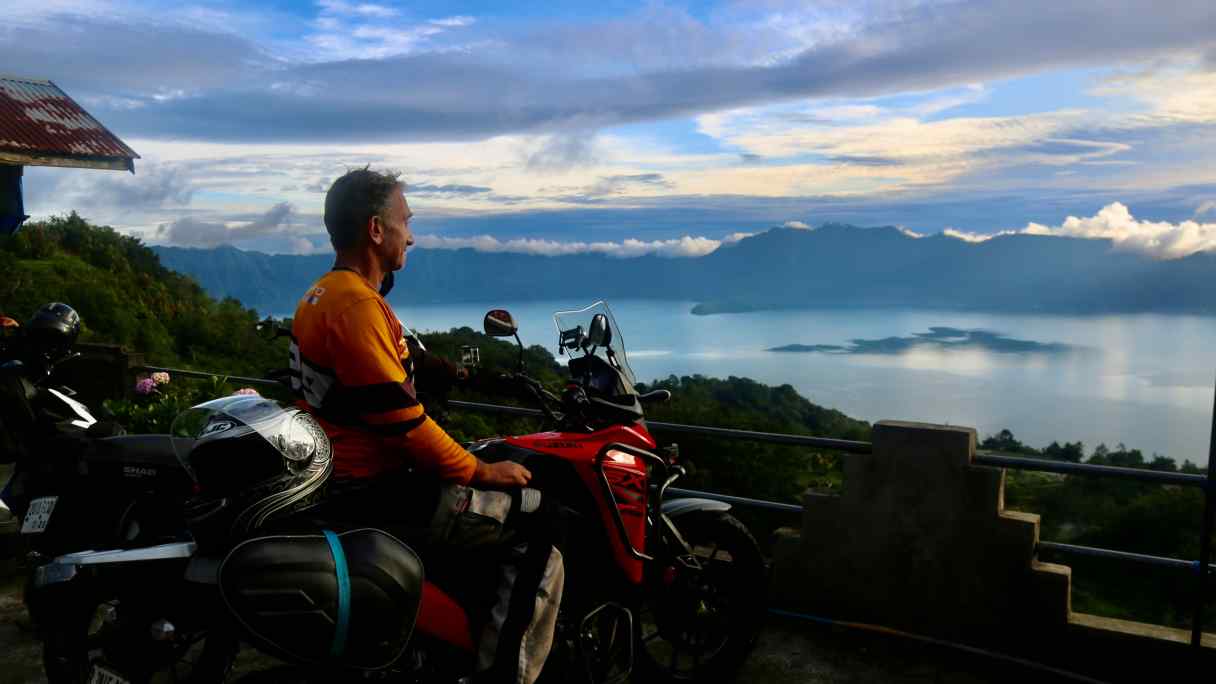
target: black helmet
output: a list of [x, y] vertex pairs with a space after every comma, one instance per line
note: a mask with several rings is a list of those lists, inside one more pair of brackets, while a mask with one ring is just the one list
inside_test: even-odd
[[179, 414], [170, 429], [179, 461], [197, 484], [197, 496], [188, 505], [187, 516], [200, 543], [227, 539], [233, 534], [241, 535], [252, 532], [271, 519], [284, 516], [315, 502], [332, 469], [332, 447], [326, 433], [310, 414], [294, 406], [258, 396], [235, 395], [200, 404]]
[[73, 308], [63, 303], [56, 302], [44, 305], [37, 310], [29, 320], [24, 329], [24, 335], [36, 345], [41, 346], [43, 351], [65, 351], [75, 343], [80, 332], [81, 325], [79, 316]]

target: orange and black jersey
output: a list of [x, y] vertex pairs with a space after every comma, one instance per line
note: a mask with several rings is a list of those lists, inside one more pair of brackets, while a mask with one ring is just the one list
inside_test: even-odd
[[443, 480], [467, 483], [475, 472], [476, 460], [426, 415], [414, 389], [414, 366], [400, 321], [375, 288], [356, 272], [335, 269], [318, 280], [300, 301], [294, 316], [291, 355], [293, 386], [329, 433], [335, 449], [335, 478], [369, 477], [398, 468], [405, 461], [435, 473]]

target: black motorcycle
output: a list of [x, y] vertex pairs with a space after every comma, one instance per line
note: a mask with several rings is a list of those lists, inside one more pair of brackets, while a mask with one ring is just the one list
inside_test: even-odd
[[223, 681], [238, 650], [237, 630], [219, 598], [218, 569], [228, 551], [266, 526], [316, 502], [331, 471], [331, 443], [308, 413], [258, 396], [232, 396], [205, 403], [181, 413], [168, 435], [126, 435], [114, 424], [99, 420], [65, 388], [53, 385], [55, 369], [76, 357], [71, 350], [79, 330], [79, 317], [67, 305], [51, 304], [40, 309], [17, 337], [0, 340], [0, 462], [15, 464], [13, 476], [0, 497], [21, 521], [20, 535], [28, 570], [25, 598], [30, 616], [44, 643], [44, 667], [50, 683], [120, 684], [152, 681], [167, 672], [170, 681]]

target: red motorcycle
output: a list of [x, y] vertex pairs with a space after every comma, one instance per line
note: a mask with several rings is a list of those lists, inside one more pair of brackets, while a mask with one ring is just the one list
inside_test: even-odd
[[[481, 441], [470, 447], [483, 461], [515, 460], [534, 472], [534, 486], [579, 513], [581, 525], [563, 550], [567, 565], [567, 589], [561, 611], [582, 627], [567, 634], [567, 652], [581, 653], [589, 672], [607, 675], [613, 671], [602, 658], [614, 648], [618, 672], [636, 670], [648, 681], [660, 677], [684, 681], [719, 680], [731, 676], [755, 643], [765, 605], [767, 569], [757, 544], [744, 525], [728, 513], [729, 504], [701, 498], [666, 499], [666, 491], [685, 471], [675, 447], [660, 452], [645, 424], [643, 406], [671, 399], [666, 389], [639, 395], [617, 324], [606, 304], [601, 302], [585, 309], [554, 314], [561, 353], [569, 356], [570, 381], [559, 398], [522, 372], [513, 376], [533, 396], [553, 428], [549, 432]], [[488, 335], [518, 337], [513, 319], [505, 310], [488, 312], [484, 326]], [[629, 624], [628, 636], [588, 630], [611, 606], [615, 619]]]
[[[665, 389], [639, 395], [611, 312], [602, 302], [582, 310], [555, 314], [561, 353], [569, 355], [570, 380], [559, 398], [530, 376], [522, 368], [502, 377], [535, 399], [553, 429], [535, 434], [480, 440], [467, 448], [485, 462], [512, 460], [525, 465], [533, 474], [532, 484], [569, 525], [562, 547], [567, 578], [553, 648], [541, 676], [544, 681], [614, 682], [628, 680], [718, 681], [732, 676], [754, 645], [764, 612], [767, 568], [754, 538], [722, 502], [697, 498], [665, 499], [666, 491], [685, 472], [674, 447], [660, 452], [644, 421], [643, 405], [671, 398]], [[395, 681], [460, 681], [470, 673], [475, 647], [469, 615], [457, 602], [423, 578], [422, 565], [406, 546], [375, 530], [361, 530], [334, 537], [264, 537], [237, 546], [219, 570], [220, 589], [246, 640], [296, 666], [253, 675], [268, 681], [342, 679], [358, 668]], [[492, 310], [483, 319], [486, 334], [519, 340], [515, 321], [506, 310]], [[344, 553], [349, 576], [348, 625], [330, 609], [341, 602], [341, 571], [335, 584], [338, 553]], [[347, 651], [340, 657], [325, 657], [337, 644], [340, 634]], [[312, 613], [300, 606], [300, 593], [307, 594]]]

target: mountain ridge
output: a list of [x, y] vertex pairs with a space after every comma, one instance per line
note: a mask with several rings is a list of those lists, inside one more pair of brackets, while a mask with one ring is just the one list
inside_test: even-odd
[[[892, 226], [864, 228], [834, 222], [815, 229], [775, 228], [743, 239], [700, 257], [675, 258], [651, 255], [623, 258], [602, 254], [540, 255], [460, 249], [412, 249], [389, 301], [398, 304], [522, 301], [568, 297], [652, 299], [700, 302], [695, 313], [818, 308], [909, 308], [1031, 313], [1087, 314], [1156, 312], [1216, 315], [1216, 304], [1204, 295], [1216, 277], [1216, 254], [1198, 253], [1175, 260], [1160, 260], [1134, 252], [1115, 250], [1109, 240], [1018, 234], [1000, 235], [979, 243], [942, 235], [915, 238]], [[231, 296], [264, 313], [289, 314], [306, 288], [332, 265], [332, 255], [272, 255], [224, 246], [211, 249], [153, 247], [167, 267], [192, 275], [215, 297]]]

